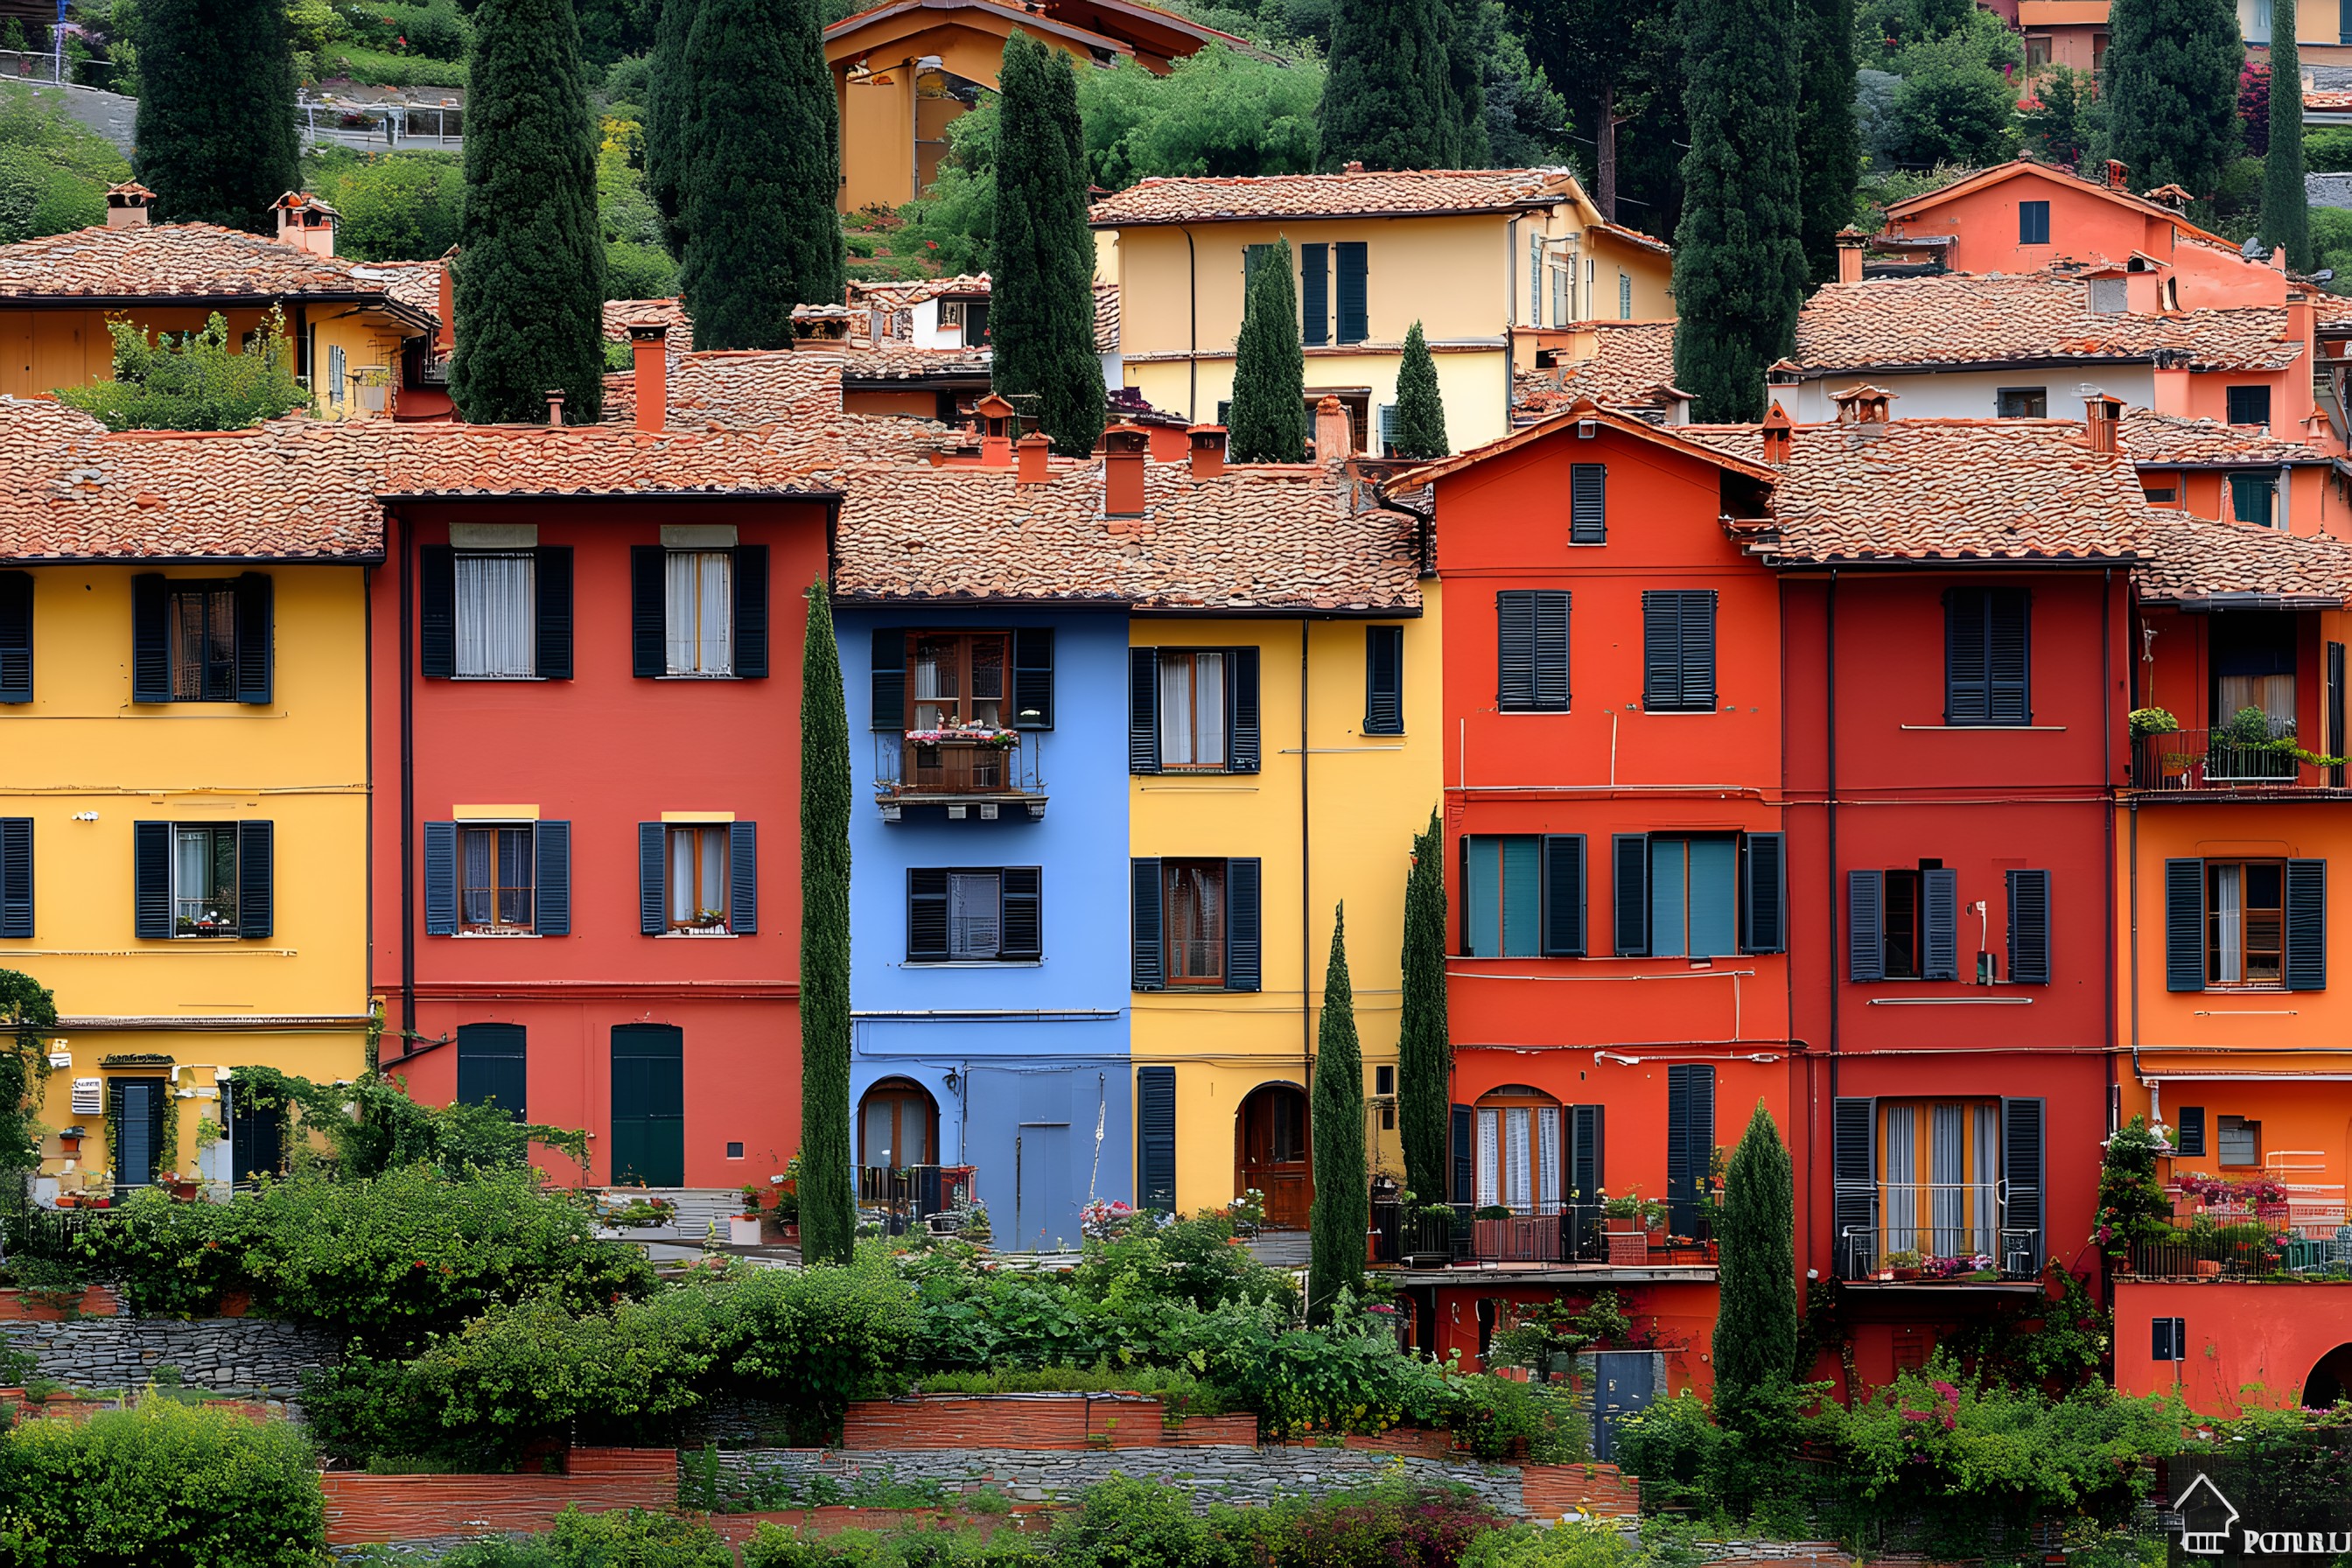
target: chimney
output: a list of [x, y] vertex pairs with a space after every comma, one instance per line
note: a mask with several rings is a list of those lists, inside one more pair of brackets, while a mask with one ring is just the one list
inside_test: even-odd
[[2095, 453], [2111, 454], [2116, 452], [2119, 422], [2123, 405], [2121, 400], [2099, 393], [2085, 399], [2086, 433], [2090, 448]]
[[1838, 408], [1838, 422], [1861, 425], [1886, 425], [1891, 417], [1890, 406], [1894, 395], [1872, 385], [1862, 384], [1833, 394], [1832, 399]]
[[2128, 172], [2126, 164], [2115, 159], [2107, 159], [2105, 165], [2106, 182], [2110, 189], [2126, 190]]
[[1146, 510], [1146, 468], [1149, 431], [1124, 420], [1107, 428], [1102, 438], [1105, 456], [1106, 514], [1114, 517], [1139, 517]]
[[974, 406], [981, 434], [982, 467], [1004, 468], [1012, 466], [1013, 458], [1013, 446], [1016, 421], [1013, 406], [1000, 395], [991, 392]]
[[437, 310], [439, 325], [435, 342], [436, 350], [445, 353], [454, 351], [455, 343], [454, 321], [454, 285], [453, 264], [457, 252], [454, 246], [439, 261]]
[[321, 257], [334, 256], [334, 226], [338, 213], [327, 204], [306, 193], [289, 191], [275, 203], [278, 241]]
[[1051, 441], [1043, 432], [1033, 432], [1015, 442], [1016, 468], [1016, 483], [1025, 485], [1047, 483], [1050, 479], [1048, 461]]
[[1318, 462], [1328, 464], [1344, 462], [1354, 455], [1353, 431], [1347, 410], [1335, 396], [1326, 395], [1318, 404], [1316, 409], [1315, 458]]
[[546, 423], [551, 426], [562, 426], [564, 423], [563, 415], [566, 395], [562, 388], [550, 388], [545, 394], [548, 405], [548, 416]]
[[1220, 477], [1224, 473], [1227, 450], [1227, 429], [1223, 425], [1192, 425], [1188, 430], [1192, 478], [1196, 481]]
[[627, 328], [632, 352], [635, 427], [642, 432], [661, 432], [666, 426], [667, 382], [667, 328], [663, 322], [632, 325]]
[[1842, 284], [1859, 283], [1864, 279], [1863, 263], [1866, 237], [1850, 226], [1838, 233], [1834, 238], [1837, 250], [1837, 282]]
[[154, 198], [154, 192], [133, 181], [110, 186], [106, 192], [107, 210], [106, 226], [110, 229], [147, 226], [150, 222], [149, 207]]
[[1365, 165], [1360, 161], [1350, 161], [1345, 163], [1341, 172], [1346, 174], [1362, 174], [1365, 171]]
[[1777, 399], [1771, 405], [1760, 426], [1761, 431], [1764, 462], [1773, 466], [1784, 466], [1790, 458], [1792, 440], [1792, 421]]

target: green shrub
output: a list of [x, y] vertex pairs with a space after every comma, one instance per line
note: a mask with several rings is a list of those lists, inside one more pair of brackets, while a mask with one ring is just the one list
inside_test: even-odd
[[463, 60], [472, 28], [454, 0], [431, 0], [422, 5], [401, 0], [370, 0], [370, 4], [350, 7], [345, 16], [352, 41], [368, 48], [409, 56], [424, 56], [441, 62]]
[[2306, 172], [2316, 173], [2352, 172], [2352, 128], [2337, 127], [2324, 127], [2306, 132], [2304, 142]]
[[1637, 1554], [1623, 1533], [1605, 1521], [1558, 1521], [1549, 1526], [1527, 1524], [1486, 1534], [1474, 1541], [1460, 1560], [1464, 1568], [1631, 1568]]
[[110, 429], [231, 430], [279, 417], [308, 405], [309, 395], [295, 380], [282, 311], [271, 310], [261, 341], [249, 349], [231, 345], [226, 318], [215, 311], [198, 332], [161, 334], [152, 342], [143, 328], [121, 317], [106, 323], [113, 343], [112, 381], [57, 388], [57, 398], [98, 418]]
[[677, 295], [677, 264], [657, 245], [616, 240], [606, 243], [607, 267], [605, 287], [607, 299], [664, 299]]
[[437, 259], [457, 243], [462, 221], [465, 188], [462, 170], [457, 154], [432, 151], [367, 153], [339, 146], [316, 149], [305, 163], [310, 189], [341, 214], [335, 238], [339, 254], [367, 261]]
[[407, 54], [398, 54], [349, 43], [336, 43], [321, 50], [316, 66], [321, 80], [342, 77], [359, 84], [392, 87], [466, 87], [467, 70], [464, 60], [437, 60]]
[[1077, 1507], [1056, 1519], [1048, 1542], [1055, 1568], [1228, 1568], [1236, 1556], [1211, 1528], [1208, 1519], [1193, 1512], [1191, 1489], [1171, 1484], [1114, 1477], [1086, 1490]]

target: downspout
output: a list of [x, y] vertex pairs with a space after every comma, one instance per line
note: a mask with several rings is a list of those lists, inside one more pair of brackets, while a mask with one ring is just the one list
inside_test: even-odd
[[1515, 390], [1517, 284], [1517, 240], [1520, 218], [1514, 216], [1507, 225], [1506, 258], [1507, 288], [1505, 323], [1506, 349], [1503, 368], [1506, 431], [1508, 431]]
[[[363, 876], [365, 908], [364, 928], [366, 946], [362, 973], [372, 1013], [375, 983], [374, 957], [377, 952], [376, 858], [373, 848], [377, 819], [377, 795], [375, 787], [377, 743], [373, 722], [373, 584], [377, 568], [369, 566], [362, 568], [363, 645], [362, 674], [363, 728], [367, 789], [363, 817], [365, 842], [369, 847]], [[380, 1036], [371, 1058], [381, 1058]], [[367, 1061], [371, 1072], [380, 1064], [378, 1059]]]
[[[1841, 936], [1840, 907], [1838, 899], [1837, 770], [1837, 734], [1835, 601], [1838, 574], [1832, 568], [1825, 601], [1825, 825], [1830, 941], [1826, 952], [1829, 994], [1829, 1085], [1833, 1111], [1840, 1087], [1840, 1067], [1842, 994], [1839, 984], [1837, 957]], [[1834, 1276], [1837, 1253], [1833, 1120], [1830, 1252], [1831, 1274]]]
[[1314, 1065], [1314, 1013], [1311, 990], [1312, 959], [1311, 826], [1308, 779], [1310, 751], [1308, 741], [1309, 653], [1309, 621], [1303, 616], [1299, 622], [1301, 647], [1300, 669], [1300, 719], [1299, 722], [1301, 860], [1301, 947], [1302, 965], [1301, 994], [1302, 1054], [1304, 1084], [1311, 1101]]
[[403, 1054], [416, 1033], [416, 980], [417, 956], [415, 899], [415, 617], [414, 602], [415, 563], [411, 521], [404, 511], [390, 514], [400, 532], [400, 630], [401, 668], [400, 689], [401, 753], [401, 871]]
[[1188, 259], [1188, 298], [1190, 311], [1188, 362], [1188, 397], [1187, 418], [1189, 423], [1200, 424], [1197, 395], [1198, 351], [1197, 258], [1193, 237], [1187, 226], [1180, 228], [1187, 241]]
[[2112, 616], [2115, 583], [2112, 566], [2103, 572], [2101, 630], [2102, 663], [2101, 708], [2105, 847], [2108, 873], [2105, 878], [2105, 1031], [2109, 1048], [2105, 1057], [2110, 1134], [2119, 1121], [2118, 1074], [2113, 1047], [2117, 1033], [2118, 1018], [2116, 1000], [2117, 910], [2112, 869], [2116, 841], [2114, 805], [2115, 794], [2112, 712], [2104, 706], [2112, 698]]

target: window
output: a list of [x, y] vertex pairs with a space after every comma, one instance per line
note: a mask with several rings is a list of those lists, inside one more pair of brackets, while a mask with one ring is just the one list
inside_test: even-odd
[[1565, 263], [1556, 262], [1547, 268], [1550, 281], [1552, 323], [1555, 327], [1565, 326], [1570, 319], [1570, 268]]
[[1328, 344], [1330, 335], [1329, 284], [1329, 246], [1324, 242], [1303, 243], [1298, 247], [1301, 272], [1300, 300], [1303, 344], [1313, 345]]
[[468, 532], [480, 549], [426, 544], [418, 552], [419, 668], [426, 678], [490, 679], [569, 679], [572, 674], [572, 551], [569, 546], [536, 547], [533, 526], [476, 525]]
[[1621, 271], [1618, 275], [1619, 317], [1620, 321], [1631, 321], [1633, 317], [1633, 301], [1632, 280], [1630, 276]]
[[1219, 770], [1225, 766], [1225, 655], [1221, 651], [1164, 651], [1159, 664], [1160, 762], [1163, 768]]
[[732, 551], [667, 551], [666, 572], [666, 671], [672, 676], [732, 676], [733, 627]]
[[331, 344], [328, 353], [328, 396], [331, 405], [339, 407], [344, 403], [347, 359], [345, 347], [339, 344]]
[[1670, 1064], [1667, 1070], [1666, 1167], [1669, 1234], [1686, 1237], [1703, 1234], [1699, 1226], [1711, 1211], [1712, 1184], [1719, 1145], [1716, 1142], [1716, 1068], [1710, 1064]]
[[2029, 35], [2026, 43], [2026, 68], [2029, 76], [2048, 65], [2051, 56], [2051, 37], [2046, 35]]
[[1564, 1170], [1560, 1105], [1534, 1089], [1521, 1085], [1504, 1085], [1479, 1099], [1475, 1108], [1476, 1131], [1475, 1203], [1478, 1207], [1504, 1206], [1520, 1215], [1555, 1215], [1560, 1211]]
[[1361, 732], [1368, 735], [1402, 735], [1404, 731], [1402, 706], [1402, 667], [1403, 627], [1376, 625], [1366, 628], [1367, 665], [1365, 711]]
[[1958, 980], [1957, 873], [1929, 859], [1915, 868], [1848, 871], [1847, 921], [1849, 979], [1855, 982], [1911, 979], [1931, 981]]
[[234, 937], [266, 938], [272, 934], [274, 844], [272, 823], [251, 820], [228, 824], [145, 822], [133, 823], [135, 934], [142, 939]]
[[2226, 419], [2231, 425], [2267, 426], [2271, 423], [2272, 390], [2268, 384], [2229, 385], [2225, 390]]
[[1231, 992], [1260, 989], [1262, 961], [1260, 890], [1262, 868], [1258, 858], [1137, 858], [1132, 861], [1132, 985], [1138, 990], [1221, 987]]
[[1364, 342], [1369, 336], [1368, 284], [1368, 255], [1366, 242], [1342, 242], [1335, 244], [1337, 278], [1337, 341], [1342, 344]]
[[2219, 1117], [2216, 1131], [2217, 1157], [2222, 1167], [2252, 1167], [2261, 1165], [2261, 1123], [2240, 1116], [2223, 1115]]
[[2285, 868], [2284, 862], [2207, 863], [2207, 983], [2209, 986], [2277, 986], [2284, 983], [2285, 927]]
[[2087, 291], [2088, 310], [2094, 313], [2124, 313], [2129, 309], [2129, 285], [2125, 278], [2095, 278], [2089, 280]]
[[1244, 279], [1245, 298], [1260, 268], [1276, 254], [1276, 246], [1272, 242], [1244, 245]]
[[1034, 961], [1041, 957], [1041, 870], [1034, 867], [990, 868], [915, 868], [908, 872], [908, 961], [911, 963], [989, 963]]
[[865, 1167], [895, 1169], [936, 1163], [937, 1106], [929, 1093], [907, 1079], [885, 1079], [867, 1091], [859, 1106], [860, 1164]]
[[0, 572], [0, 704], [25, 704], [33, 701], [33, 617], [34, 579], [28, 572]]
[[1374, 1093], [1380, 1096], [1390, 1096], [1395, 1093], [1395, 1079], [1396, 1069], [1393, 1065], [1381, 1064], [1374, 1067]]
[[1956, 726], [2029, 726], [2032, 721], [2029, 703], [2030, 597], [2027, 590], [2010, 588], [1959, 588], [1947, 592], [1947, 694], [1945, 723]]
[[2010, 869], [2005, 873], [2008, 915], [2009, 980], [2013, 984], [2049, 984], [2051, 973], [2050, 873], [2049, 869]]
[[2002, 1105], [1990, 1099], [1919, 1101], [1882, 1101], [1878, 1107], [1883, 1258], [1897, 1252], [1913, 1252], [1924, 1258], [2000, 1257], [1996, 1232], [2001, 1224]]
[[1581, 835], [1512, 835], [1508, 836], [1465, 836], [1462, 841], [1462, 952], [1475, 957], [1580, 956], [1586, 952], [1586, 841]]
[[140, 574], [132, 578], [132, 700], [136, 703], [217, 700], [266, 705], [273, 700], [273, 618], [271, 580], [267, 574], [249, 573], [230, 580], [172, 579], [158, 574]]
[[1223, 864], [1220, 861], [1172, 860], [1166, 863], [1166, 973], [1170, 985], [1223, 985], [1224, 979], [1225, 920]]
[[1531, 230], [1528, 236], [1528, 324], [1538, 327], [1541, 323], [1541, 278], [1546, 254], [1546, 236], [1539, 230]]
[[235, 825], [174, 826], [172, 883], [173, 935], [184, 937], [235, 937], [240, 934], [237, 914], [238, 891], [237, 834]]
[[1738, 952], [1738, 843], [1730, 837], [1684, 837], [1653, 835], [1649, 838], [1649, 955], [1655, 957], [1680, 956], [1706, 959]]
[[1250, 647], [1225, 648], [1130, 648], [1129, 771], [1133, 773], [1189, 772], [1256, 773], [1259, 768], [1258, 648]]
[[2178, 1112], [2178, 1124], [2174, 1141], [2177, 1154], [2185, 1157], [2204, 1158], [2207, 1153], [2207, 1118], [2205, 1107], [2182, 1106]]
[[1601, 464], [1582, 463], [1570, 465], [1570, 521], [1569, 543], [1572, 544], [1601, 544], [1606, 542], [1606, 467]]
[[2177, 504], [2178, 492], [2177, 486], [2146, 487], [2145, 498], [2150, 504], [2168, 505]]
[[1569, 711], [1570, 702], [1569, 632], [1571, 595], [1566, 591], [1507, 590], [1496, 594], [1498, 637], [1498, 709], [1503, 711]]
[[455, 557], [455, 640], [453, 674], [465, 679], [530, 679], [536, 676], [537, 607], [536, 563], [530, 552], [488, 553], [459, 551]]
[[671, 930], [724, 929], [729, 904], [728, 856], [729, 827], [724, 826], [670, 826], [667, 831], [667, 923]]
[[173, 584], [166, 600], [167, 631], [172, 664], [172, 700], [175, 701], [228, 701], [234, 700], [236, 607], [233, 589], [222, 583]]
[[755, 933], [757, 923], [757, 825], [739, 821], [650, 823], [639, 824], [640, 930], [648, 936], [676, 933], [744, 936]]
[[2215, 861], [2183, 857], [2165, 861], [2166, 989], [2175, 992], [2242, 987], [2318, 990], [2326, 987], [2326, 861], [2316, 858]]
[[2233, 472], [2228, 475], [2231, 514], [2236, 521], [2267, 527], [2277, 525], [2276, 506], [2277, 478], [2274, 472]]
[[527, 1037], [525, 1026], [510, 1023], [468, 1023], [457, 1026], [457, 1102], [470, 1105], [494, 1105], [520, 1122], [527, 1120]]
[[1713, 591], [1645, 591], [1643, 595], [1644, 649], [1643, 708], [1650, 711], [1711, 712], [1716, 709], [1716, 620], [1717, 595]]
[[923, 634], [911, 637], [908, 678], [912, 710], [909, 730], [925, 731], [967, 728], [995, 729], [1003, 727], [1006, 677], [1006, 637], [1003, 634]]
[[2298, 721], [2295, 617], [2278, 612], [2233, 611], [2214, 616], [2208, 635], [2215, 733], [2210, 737], [2203, 761], [2208, 780], [2296, 777], [2300, 763], [2291, 753], [2273, 749], [2270, 742], [2296, 735]]
[[990, 300], [974, 298], [952, 302], [962, 306], [960, 313], [961, 341], [965, 347], [985, 346], [989, 342]]
[[631, 547], [632, 597], [631, 609], [632, 673], [636, 678], [764, 679], [768, 673], [768, 547], [730, 544], [737, 533], [733, 526], [664, 525], [662, 545]]
[[2050, 226], [2050, 203], [2046, 200], [2020, 202], [2020, 245], [2045, 245], [2051, 243]]
[[2042, 418], [2047, 416], [2047, 387], [2011, 387], [1998, 389], [1996, 395], [1996, 416], [2002, 418]]
[[529, 931], [532, 927], [535, 860], [530, 826], [467, 826], [460, 832], [460, 920], [463, 929], [475, 931]]

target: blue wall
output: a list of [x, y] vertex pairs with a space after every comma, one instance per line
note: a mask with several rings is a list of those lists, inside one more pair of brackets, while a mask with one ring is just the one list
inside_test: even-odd
[[[1015, 615], [908, 607], [884, 612], [843, 608], [836, 620], [846, 688], [856, 804], [852, 816], [853, 1107], [877, 1081], [897, 1078], [918, 1082], [939, 1104], [940, 1163], [972, 1165], [1000, 1247], [1077, 1245], [1079, 1210], [1088, 1196], [1133, 1201], [1129, 1029], [1128, 782], [1125, 750], [1127, 621], [1123, 614]], [[871, 650], [875, 629], [990, 630], [1050, 626], [1055, 631], [1055, 729], [1036, 734], [1038, 774], [1049, 804], [1042, 821], [1009, 807], [999, 820], [947, 820], [938, 809], [908, 808], [900, 821], [886, 823], [870, 790], [877, 734], [871, 728]], [[908, 964], [907, 874], [913, 868], [1041, 867], [1042, 960], [1024, 963]]]

